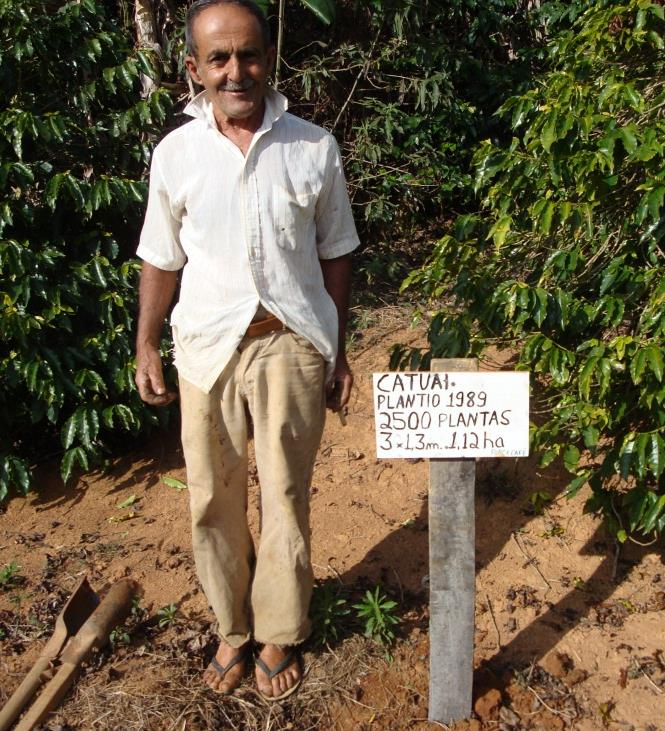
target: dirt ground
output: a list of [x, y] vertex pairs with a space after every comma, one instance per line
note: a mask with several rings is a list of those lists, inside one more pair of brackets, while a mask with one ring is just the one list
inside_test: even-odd
[[[126, 627], [115, 632], [115, 646], [95, 656], [46, 729], [330, 729], [338, 731], [439, 728], [442, 724], [427, 723], [428, 667], [428, 462], [375, 459], [371, 373], [387, 369], [388, 347], [395, 342], [416, 343], [423, 334], [408, 328], [405, 312], [390, 308], [368, 314], [351, 350], [357, 382], [346, 427], [329, 415], [311, 491], [313, 559], [317, 579], [347, 598], [347, 608], [378, 582], [397, 603], [398, 639], [390, 653], [362, 635], [351, 614], [342, 618], [338, 635], [323, 648], [305, 647], [307, 676], [301, 692], [289, 702], [270, 706], [260, 701], [249, 676], [236, 698], [221, 698], [203, 687], [198, 677], [215, 648], [213, 620], [196, 578], [189, 537], [187, 492], [164, 483], [164, 476], [187, 482], [176, 431], [158, 437], [113, 463], [108, 472], [84, 476], [63, 488], [53, 464], [38, 469], [36, 493], [9, 501], [0, 512], [0, 598], [0, 705], [7, 699], [38, 655], [66, 596], [84, 574], [98, 591], [125, 575], [141, 583], [143, 594]], [[665, 731], [665, 574], [661, 545], [616, 547], [595, 516], [582, 514], [583, 495], [569, 502], [562, 495], [567, 476], [555, 468], [540, 472], [531, 459], [478, 461], [476, 493], [477, 577], [473, 718], [454, 725], [453, 729], [551, 729]], [[255, 533], [258, 526], [258, 484], [250, 474], [250, 519]], [[501, 362], [487, 362], [483, 368], [501, 368]], [[176, 611], [157, 613], [173, 603]]]

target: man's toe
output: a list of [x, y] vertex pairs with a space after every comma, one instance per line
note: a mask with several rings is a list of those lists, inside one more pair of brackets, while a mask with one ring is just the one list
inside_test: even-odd
[[272, 682], [261, 672], [261, 675], [257, 674], [257, 685], [259, 690], [261, 694], [265, 696], [272, 697], [275, 695], [273, 688], [274, 678]]
[[246, 665], [245, 648], [237, 650], [226, 645], [221, 644], [217, 654], [202, 674], [203, 681], [215, 692], [223, 694], [231, 694], [240, 686]]
[[286, 697], [298, 687], [302, 678], [302, 671], [299, 656], [294, 652], [276, 645], [265, 645], [258, 657], [256, 663], [256, 678], [258, 690], [264, 698], [275, 699]]

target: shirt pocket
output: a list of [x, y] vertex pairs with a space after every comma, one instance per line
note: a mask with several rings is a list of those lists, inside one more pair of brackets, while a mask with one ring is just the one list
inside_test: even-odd
[[272, 190], [273, 198], [272, 204], [274, 218], [275, 234], [278, 245], [284, 249], [295, 250], [301, 247], [307, 241], [314, 226], [314, 217], [316, 201], [316, 195], [312, 193], [295, 194], [282, 186], [274, 185]]

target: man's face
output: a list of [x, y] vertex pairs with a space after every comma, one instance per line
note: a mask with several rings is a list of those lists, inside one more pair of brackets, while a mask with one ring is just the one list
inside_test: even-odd
[[245, 120], [258, 126], [262, 122], [263, 104], [267, 79], [275, 59], [275, 47], [266, 48], [258, 21], [251, 13], [241, 6], [226, 4], [209, 7], [194, 19], [193, 34], [196, 47], [196, 56], [187, 56], [186, 65], [193, 79], [204, 87], [213, 106], [217, 124], [223, 125], [235, 120]]

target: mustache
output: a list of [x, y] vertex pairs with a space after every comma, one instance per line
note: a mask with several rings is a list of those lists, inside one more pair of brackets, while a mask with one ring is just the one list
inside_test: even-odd
[[244, 91], [249, 89], [254, 85], [254, 81], [251, 79], [246, 79], [241, 82], [228, 81], [223, 85], [218, 88], [222, 91], [228, 91], [232, 92], [239, 91]]

